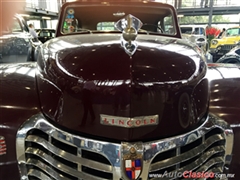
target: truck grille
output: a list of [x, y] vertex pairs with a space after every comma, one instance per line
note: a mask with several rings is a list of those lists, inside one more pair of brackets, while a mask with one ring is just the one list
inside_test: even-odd
[[223, 50], [228, 51], [229, 51], [235, 47], [235, 45], [223, 45], [222, 48]]
[[[124, 142], [121, 144], [100, 141], [77, 136], [61, 130], [55, 127], [45, 120], [44, 116], [40, 114], [26, 122], [18, 132], [17, 137], [17, 155], [22, 179], [35, 180], [99, 180], [111, 179], [114, 180], [124, 180], [125, 170], [122, 165], [123, 153], [121, 153]], [[143, 165], [141, 174], [138, 180], [149, 179], [157, 179], [161, 175], [166, 173], [173, 174], [186, 171], [201, 172], [222, 172], [225, 165], [231, 163], [228, 160], [231, 154], [232, 144], [229, 146], [230, 142], [233, 140], [232, 131], [224, 121], [220, 120], [215, 117], [210, 115], [206, 123], [194, 131], [178, 136], [157, 141], [147, 142], [137, 142], [143, 146], [142, 157]], [[177, 177], [171, 176], [166, 179], [183, 179], [181, 176]], [[132, 143], [126, 143], [131, 145]]]
[[[151, 169], [150, 173], [155, 175], [158, 174], [163, 174], [167, 172], [172, 175], [180, 172], [182, 173], [186, 171], [199, 172], [222, 172], [224, 166], [225, 160], [224, 156], [225, 152], [225, 140], [223, 132], [217, 128], [212, 130], [206, 134], [202, 137], [182, 147], [174, 148], [163, 153], [158, 154], [153, 160], [151, 165]], [[175, 179], [174, 177], [171, 179]]]
[[44, 132], [39, 130], [33, 130], [29, 131], [25, 140], [25, 148], [26, 146], [25, 154], [29, 179], [39, 179], [38, 173], [40, 174], [46, 179], [60, 179], [78, 180], [79, 178], [88, 179], [92, 179], [91, 175], [94, 174], [94, 179], [112, 179], [112, 167], [109, 161], [102, 155], [88, 150], [80, 149], [73, 145], [61, 141], [50, 136]]

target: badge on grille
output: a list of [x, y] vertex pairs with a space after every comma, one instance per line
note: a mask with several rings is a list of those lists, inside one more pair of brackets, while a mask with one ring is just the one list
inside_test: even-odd
[[142, 170], [143, 160], [142, 162], [143, 154], [143, 147], [142, 143], [138, 142], [139, 143], [130, 144], [132, 143], [122, 143], [122, 155], [123, 159], [122, 166], [122, 170], [124, 179], [135, 180], [139, 178], [141, 174]]
[[5, 139], [3, 136], [0, 136], [0, 155], [2, 155], [6, 154], [7, 149]]

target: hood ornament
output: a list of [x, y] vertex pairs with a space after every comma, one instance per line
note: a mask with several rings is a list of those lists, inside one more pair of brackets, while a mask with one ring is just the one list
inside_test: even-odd
[[142, 27], [142, 22], [137, 18], [130, 14], [128, 15], [122, 19], [121, 19], [115, 24], [115, 28], [119, 30], [120, 31], [122, 31], [121, 44], [125, 51], [125, 52], [131, 56], [134, 54], [137, 48], [137, 44], [135, 41], [136, 38], [138, 33], [137, 34], [138, 30]]

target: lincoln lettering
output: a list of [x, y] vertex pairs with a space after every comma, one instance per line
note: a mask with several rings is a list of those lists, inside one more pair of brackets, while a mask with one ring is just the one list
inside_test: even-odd
[[139, 127], [141, 126], [156, 125], [158, 124], [158, 115], [148, 116], [138, 117], [134, 118], [118, 117], [105, 115], [101, 115], [101, 124], [105, 125], [118, 126], [128, 128]]

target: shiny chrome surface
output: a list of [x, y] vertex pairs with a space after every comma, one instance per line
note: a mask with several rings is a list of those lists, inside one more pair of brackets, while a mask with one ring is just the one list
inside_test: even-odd
[[159, 119], [158, 115], [146, 116], [137, 117], [131, 118], [121, 117], [115, 116], [111, 116], [103, 114], [100, 114], [100, 118], [101, 124], [106, 125], [112, 126], [116, 126], [128, 128], [134, 128], [143, 126], [158, 125], [159, 121]]
[[109, 179], [118, 180], [126, 176], [123, 164], [126, 159], [127, 152], [132, 151], [134, 148], [139, 153], [142, 161], [142, 171], [140, 178], [145, 179], [149, 179], [149, 174], [161, 173], [165, 171], [172, 172], [182, 172], [186, 170], [199, 171], [214, 171], [217, 169], [221, 172], [225, 165], [229, 165], [231, 157], [233, 138], [233, 133], [229, 125], [224, 121], [211, 114], [209, 115], [204, 124], [197, 129], [185, 134], [165, 139], [148, 142], [131, 142], [114, 143], [96, 140], [72, 134], [62, 130], [49, 123], [42, 114], [37, 114], [28, 120], [18, 131], [16, 144], [17, 148], [17, 157], [21, 174], [21, 179], [32, 179], [29, 177], [34, 177], [42, 179], [59, 179], [63, 180], [72, 179], [96, 180]]
[[121, 44], [125, 51], [125, 52], [131, 56], [134, 54], [137, 48], [137, 44], [134, 41], [136, 40], [138, 32], [142, 26], [143, 24], [139, 19], [135, 17], [130, 14], [125, 17], [126, 18], [120, 19], [116, 24], [115, 22], [115, 27], [120, 31], [122, 31]]

